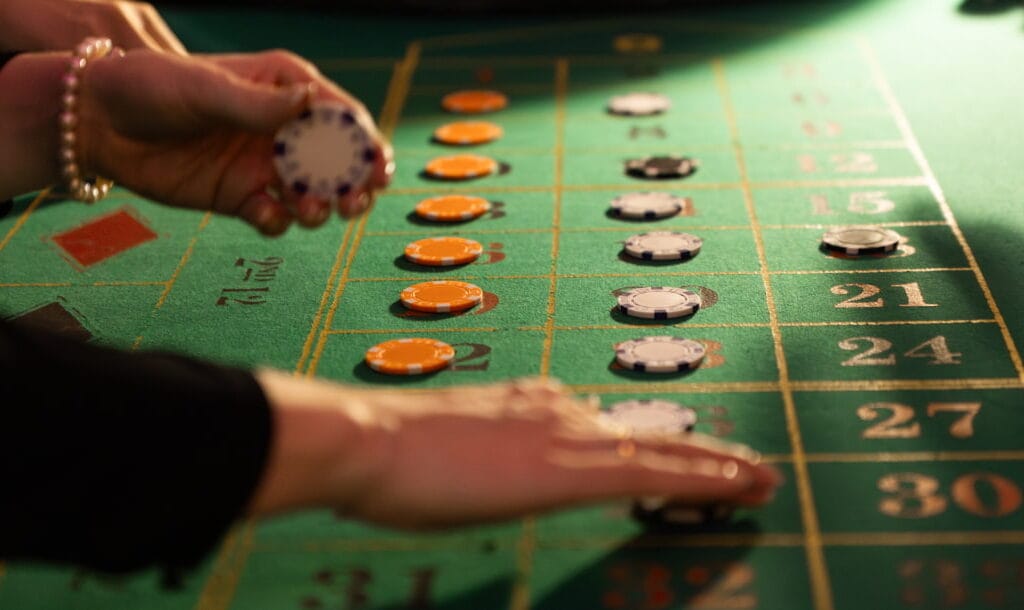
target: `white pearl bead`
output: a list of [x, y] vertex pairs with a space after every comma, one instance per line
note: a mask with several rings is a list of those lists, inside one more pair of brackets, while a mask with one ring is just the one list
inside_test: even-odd
[[74, 110], [77, 105], [77, 96], [73, 93], [67, 93], [62, 96], [62, 105], [65, 110]]
[[61, 126], [68, 128], [72, 128], [76, 126], [77, 122], [77, 116], [72, 112], [66, 112], [61, 113], [59, 118]]
[[74, 149], [70, 147], [62, 147], [60, 151], [60, 157], [62, 161], [67, 162], [75, 162], [76, 156]]
[[62, 171], [63, 175], [68, 178], [76, 177], [79, 173], [79, 169], [76, 163], [68, 163], [63, 166]]
[[70, 73], [63, 76], [63, 81], [65, 88], [68, 92], [73, 92], [77, 90], [80, 82], [78, 76], [74, 74]]
[[77, 139], [75, 132], [68, 130], [63, 130], [61, 134], [61, 143], [65, 146], [72, 146], [76, 143]]

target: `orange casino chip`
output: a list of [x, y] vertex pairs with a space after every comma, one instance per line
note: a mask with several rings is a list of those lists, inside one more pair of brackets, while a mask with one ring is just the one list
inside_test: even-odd
[[453, 266], [473, 262], [483, 251], [483, 247], [480, 243], [473, 240], [457, 237], [435, 237], [419, 240], [408, 244], [404, 251], [405, 258], [414, 263], [430, 266]]
[[462, 121], [445, 124], [435, 130], [433, 136], [435, 140], [441, 143], [451, 145], [474, 145], [487, 143], [499, 139], [503, 134], [503, 130], [499, 125], [484, 121]]
[[431, 221], [454, 222], [470, 220], [481, 216], [491, 210], [491, 202], [481, 197], [457, 195], [445, 195], [422, 200], [415, 206], [415, 213], [420, 217]]
[[483, 290], [474, 284], [458, 281], [439, 280], [419, 283], [405, 288], [400, 295], [400, 299], [403, 305], [412, 310], [434, 313], [451, 313], [465, 311], [482, 302], [483, 298]]
[[470, 114], [476, 114], [492, 112], [504, 109], [508, 104], [508, 97], [499, 92], [488, 90], [464, 90], [454, 92], [444, 96], [441, 103], [444, 110], [455, 113]]
[[466, 154], [435, 158], [427, 163], [425, 170], [428, 175], [435, 178], [450, 180], [463, 180], [482, 177], [496, 172], [499, 168], [498, 162], [493, 159], [483, 156]]
[[434, 372], [449, 366], [455, 355], [455, 349], [450, 345], [441, 341], [427, 338], [406, 338], [383, 342], [370, 348], [366, 353], [365, 360], [370, 368], [381, 373], [395, 375], [412, 375]]

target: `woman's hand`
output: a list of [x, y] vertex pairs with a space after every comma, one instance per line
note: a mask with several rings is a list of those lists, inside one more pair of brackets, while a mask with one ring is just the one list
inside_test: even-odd
[[701, 435], [631, 437], [604, 424], [595, 405], [572, 398], [560, 384], [533, 378], [476, 387], [459, 387], [429, 392], [356, 389], [264, 372], [258, 376], [276, 413], [275, 439], [270, 465], [251, 509], [255, 514], [267, 514], [300, 507], [330, 506], [346, 517], [398, 528], [425, 529], [494, 521], [606, 500], [663, 496], [681, 504], [759, 505], [769, 500], [781, 479], [774, 469], [759, 464], [757, 454], [744, 447], [729, 444]]
[[126, 49], [145, 48], [185, 55], [185, 48], [152, 5], [147, 3], [118, 0], [3, 0], [0, 4], [0, 30], [4, 33], [0, 40], [6, 50], [36, 51], [73, 49], [86, 37], [109, 37], [119, 46]]
[[[311, 64], [291, 53], [280, 51], [241, 55], [179, 56], [143, 50], [97, 61], [87, 67], [81, 83], [78, 155], [83, 173], [104, 176], [144, 196], [166, 204], [239, 216], [270, 236], [282, 233], [294, 218], [306, 226], [319, 226], [329, 217], [329, 202], [309, 195], [301, 197], [285, 189], [275, 171], [273, 161], [273, 134], [286, 122], [298, 116], [311, 98], [343, 101], [362, 116], [364, 125], [374, 125], [363, 104], [321, 75]], [[373, 190], [386, 186], [393, 168], [391, 149], [375, 129], [373, 135], [379, 152], [374, 172], [365, 185], [339, 200], [339, 212], [347, 217], [367, 208]]]

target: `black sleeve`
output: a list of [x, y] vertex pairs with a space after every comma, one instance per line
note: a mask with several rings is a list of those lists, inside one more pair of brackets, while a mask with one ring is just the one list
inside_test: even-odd
[[169, 353], [130, 353], [83, 343], [0, 320], [0, 559], [54, 561], [106, 572], [124, 572], [160, 566], [175, 574], [193, 567], [210, 552], [247, 505], [266, 465], [272, 433], [272, 416], [262, 391], [250, 372], [217, 366]]

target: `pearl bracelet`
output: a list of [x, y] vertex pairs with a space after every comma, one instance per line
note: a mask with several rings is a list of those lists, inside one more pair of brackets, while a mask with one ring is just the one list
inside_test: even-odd
[[62, 98], [62, 110], [59, 117], [60, 139], [59, 158], [64, 189], [71, 198], [88, 203], [95, 203], [108, 195], [113, 185], [113, 181], [96, 176], [85, 177], [81, 175], [76, 152], [78, 117], [78, 94], [83, 72], [89, 61], [98, 60], [112, 53], [123, 56], [125, 51], [114, 47], [110, 38], [86, 38], [74, 51], [68, 65], [68, 70], [63, 78], [64, 92]]

